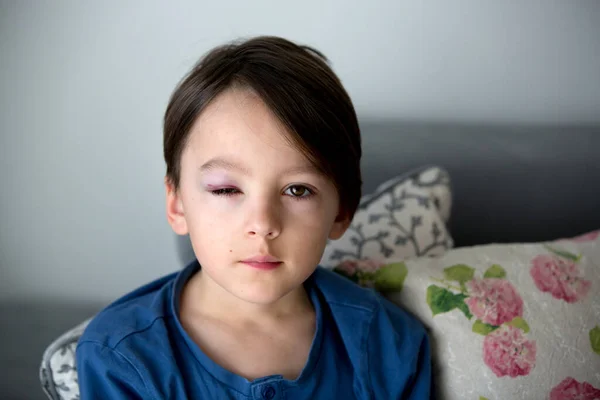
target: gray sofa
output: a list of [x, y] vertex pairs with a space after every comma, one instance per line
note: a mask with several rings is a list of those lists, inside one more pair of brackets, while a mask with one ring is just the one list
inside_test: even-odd
[[[500, 126], [408, 123], [362, 120], [364, 193], [372, 191], [380, 183], [398, 174], [426, 164], [435, 164], [446, 168], [451, 175], [454, 196], [450, 228], [456, 247], [476, 244], [543, 241], [570, 236], [600, 228], [600, 211], [597, 206], [600, 193], [600, 126]], [[41, 300], [35, 301], [5, 301], [0, 304], [0, 320], [3, 339], [0, 343], [0, 399], [45, 399], [37, 376], [43, 350], [59, 335], [95, 313], [105, 305], [84, 299], [78, 303]], [[179, 250], [182, 265], [193, 257], [187, 241], [182, 237]]]

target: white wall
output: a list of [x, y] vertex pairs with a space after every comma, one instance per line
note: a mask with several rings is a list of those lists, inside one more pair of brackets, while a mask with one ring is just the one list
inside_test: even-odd
[[240, 36], [275, 34], [313, 45], [328, 55], [354, 100], [360, 117], [393, 117], [406, 119], [523, 122], [600, 122], [600, 1], [565, 1], [382, 1], [351, 7], [348, 0], [328, 1], [247, 1], [175, 2], [155, 1], [54, 1], [1, 1], [0, 12], [0, 297], [82, 298], [107, 301], [159, 275], [173, 271], [181, 265], [174, 237], [164, 218], [162, 175], [161, 120], [168, 97], [177, 81], [203, 52], [215, 45]]

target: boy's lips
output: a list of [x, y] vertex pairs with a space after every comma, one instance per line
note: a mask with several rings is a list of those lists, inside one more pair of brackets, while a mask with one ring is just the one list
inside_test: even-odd
[[255, 256], [242, 261], [241, 262], [251, 267], [264, 270], [268, 270], [275, 269], [283, 263], [278, 259], [270, 255], [263, 256], [259, 255], [260, 256]]
[[269, 255], [257, 255], [244, 260], [241, 262], [248, 263], [261, 263], [280, 262], [280, 260], [273, 256]]

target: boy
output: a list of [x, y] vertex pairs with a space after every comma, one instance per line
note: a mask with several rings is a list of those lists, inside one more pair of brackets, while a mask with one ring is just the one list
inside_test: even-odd
[[81, 399], [424, 399], [430, 396], [430, 358], [428, 337], [420, 323], [370, 290], [360, 288], [344, 278], [317, 266], [328, 240], [341, 237], [349, 225], [361, 197], [360, 130], [351, 101], [323, 55], [313, 49], [274, 37], [261, 37], [217, 48], [208, 53], [179, 84], [169, 101], [164, 120], [164, 154], [168, 170], [165, 177], [167, 221], [178, 235], [188, 234], [197, 260], [181, 271], [149, 283], [111, 304], [91, 322], [78, 344], [77, 361]]

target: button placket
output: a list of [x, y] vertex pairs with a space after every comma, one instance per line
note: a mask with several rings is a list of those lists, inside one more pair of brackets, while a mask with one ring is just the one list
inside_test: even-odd
[[273, 400], [276, 394], [276, 392], [275, 388], [271, 385], [266, 385], [262, 388], [261, 393], [264, 400]]
[[271, 381], [263, 383], [257, 384], [253, 387], [253, 399], [260, 400], [274, 400], [283, 399], [281, 388], [277, 381]]

